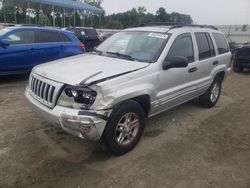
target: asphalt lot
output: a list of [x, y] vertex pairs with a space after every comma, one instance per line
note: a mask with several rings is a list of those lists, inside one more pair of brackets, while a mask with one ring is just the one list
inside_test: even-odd
[[31, 111], [27, 105], [23, 95], [24, 89], [27, 83], [27, 76], [0, 77], [0, 187], [25, 187], [51, 188], [58, 187], [62, 188], [105, 187], [152, 187], [195, 188], [250, 188], [250, 72], [242, 74], [233, 73], [223, 85], [223, 93], [217, 106], [211, 109], [202, 109], [194, 100], [169, 111], [147, 120], [144, 136], [138, 146], [128, 154], [118, 157], [114, 157], [104, 153], [97, 144], [85, 141], [64, 133], [59, 127], [55, 127], [38, 118], [36, 114]]

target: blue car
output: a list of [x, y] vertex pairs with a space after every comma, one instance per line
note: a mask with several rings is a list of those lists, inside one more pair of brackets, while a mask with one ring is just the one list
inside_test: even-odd
[[39, 64], [75, 55], [82, 54], [84, 51], [84, 46], [77, 38], [72, 32], [54, 29], [38, 27], [11, 27], [0, 30], [0, 75], [4, 75], [15, 74], [23, 73], [31, 70], [35, 66]]

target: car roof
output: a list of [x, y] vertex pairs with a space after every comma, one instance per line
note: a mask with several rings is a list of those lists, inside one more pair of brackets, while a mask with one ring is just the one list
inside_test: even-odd
[[146, 26], [144, 27], [134, 27], [123, 30], [126, 31], [142, 31], [157, 32], [166, 33], [168, 30], [169, 32], [170, 26]]
[[135, 27], [130, 28], [123, 30], [126, 31], [140, 31], [153, 32], [168, 33], [166, 32], [172, 33], [177, 30], [189, 29], [193, 31], [199, 31], [203, 32], [206, 31], [221, 32], [210, 26], [197, 26], [197, 28], [194, 24], [194, 26], [190, 25], [192, 26], [179, 26], [175, 27], [171, 26], [157, 25], [158, 26], [153, 26]]
[[97, 30], [95, 28], [89, 27], [69, 27], [65, 29], [84, 29]]
[[47, 30], [54, 31], [68, 33], [73, 33], [71, 32], [66, 30], [62, 30], [58, 28], [59, 29], [50, 27], [45, 27], [29, 26], [14, 26], [12, 27], [7, 27], [10, 31], [13, 30], [19, 30], [17, 29], [24, 30], [33, 30], [31, 29], [38, 30], [44, 30], [49, 31]]

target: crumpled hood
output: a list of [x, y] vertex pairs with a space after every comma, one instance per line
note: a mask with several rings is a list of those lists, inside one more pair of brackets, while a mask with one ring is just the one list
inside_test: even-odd
[[149, 63], [144, 63], [108, 57], [90, 54], [82, 54], [84, 55], [79, 55], [67, 58], [54, 61], [37, 66], [33, 70], [33, 72], [39, 75], [44, 77], [55, 81], [72, 85], [76, 85], [82, 83], [89, 84], [93, 82], [125, 73], [146, 67]]

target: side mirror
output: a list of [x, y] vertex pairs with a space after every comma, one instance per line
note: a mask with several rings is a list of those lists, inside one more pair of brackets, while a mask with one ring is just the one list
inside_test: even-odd
[[166, 70], [172, 68], [183, 68], [188, 66], [188, 62], [189, 63], [187, 58], [182, 56], [174, 56], [174, 57], [167, 59], [163, 62], [163, 70]]
[[0, 46], [9, 46], [10, 44], [8, 40], [6, 39], [0, 39]]

